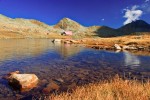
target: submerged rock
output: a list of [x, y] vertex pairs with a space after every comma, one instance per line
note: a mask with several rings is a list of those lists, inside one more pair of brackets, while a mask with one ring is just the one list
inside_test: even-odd
[[43, 93], [47, 94], [51, 92], [57, 90], [55, 91], [59, 90], [60, 86], [58, 83], [52, 80], [51, 80], [49, 84], [47, 84], [47, 86], [43, 89]]
[[60, 78], [56, 79], [53, 79], [53, 81], [54, 81], [61, 84], [64, 83], [64, 80]]
[[19, 74], [19, 73], [17, 70], [16, 72], [12, 72], [8, 74], [7, 80], [8, 80], [10, 85], [15, 89], [22, 91], [22, 92], [31, 90], [32, 89], [37, 86], [39, 78], [38, 80], [38, 77], [34, 74]]

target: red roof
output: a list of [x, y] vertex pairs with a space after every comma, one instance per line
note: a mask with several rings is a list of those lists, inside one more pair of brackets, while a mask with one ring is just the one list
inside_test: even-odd
[[65, 34], [68, 35], [73, 35], [72, 31], [65, 31]]

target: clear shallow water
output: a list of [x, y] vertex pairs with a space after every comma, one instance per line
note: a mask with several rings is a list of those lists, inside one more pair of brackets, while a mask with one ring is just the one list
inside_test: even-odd
[[[0, 40], [0, 98], [7, 97], [7, 98], [16, 97], [18, 94], [22, 96], [29, 95], [36, 92], [41, 94], [41, 91], [44, 86], [44, 85], [48, 83], [50, 79], [54, 79], [60, 78], [64, 80], [67, 84], [75, 83], [78, 85], [87, 84], [89, 83], [98, 81], [102, 79], [106, 79], [110, 77], [110, 75], [114, 75], [118, 74], [121, 76], [127, 76], [123, 74], [130, 73], [132, 74], [130, 75], [139, 79], [143, 76], [147, 79], [150, 75], [150, 56], [145, 56], [132, 54], [128, 52], [121, 52], [117, 53], [108, 51], [101, 51], [92, 49], [84, 48], [83, 46], [77, 45], [66, 45], [58, 43], [54, 44], [50, 40], [46, 39], [41, 40], [39, 39], [30, 39], [22, 40], [24, 39], [20, 39], [18, 40]], [[23, 94], [18, 92], [19, 91], [14, 91], [7, 85], [7, 81], [3, 80], [2, 77], [8, 73], [12, 71], [15, 71], [18, 70], [22, 73], [33, 73], [37, 75], [41, 81], [40, 80], [40, 85], [38, 89], [33, 90], [28, 93]]]

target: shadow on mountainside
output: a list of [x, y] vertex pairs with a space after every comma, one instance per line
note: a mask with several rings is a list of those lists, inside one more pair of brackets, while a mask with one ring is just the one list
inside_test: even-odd
[[100, 27], [94, 31], [95, 34], [100, 37], [113, 37], [120, 36], [121, 35], [121, 31], [116, 30], [118, 29], [113, 29], [106, 26], [101, 26], [103, 27]]
[[135, 21], [126, 25], [123, 26], [117, 29], [115, 29], [105, 26], [100, 27], [95, 30], [95, 32], [98, 36], [103, 37], [113, 37], [127, 35], [139, 35], [146, 34], [150, 34], [150, 24], [149, 24], [142, 20], [139, 20]]
[[146, 34], [150, 34], [150, 28], [144, 27], [128, 27], [116, 29], [114, 29], [104, 26], [101, 27], [94, 31], [95, 34], [100, 37], [106, 37], [104, 38], [109, 37], [114, 37], [128, 35], [139, 35]]

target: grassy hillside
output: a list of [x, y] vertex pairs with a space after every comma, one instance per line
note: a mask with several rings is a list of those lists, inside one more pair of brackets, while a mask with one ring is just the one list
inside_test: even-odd
[[57, 23], [56, 25], [52, 26], [51, 26], [39, 21], [31, 19], [27, 19], [17, 18], [15, 19], [7, 17], [3, 15], [0, 15], [0, 39], [5, 38], [55, 38], [60, 38], [61, 37], [60, 34], [64, 31], [72, 31], [73, 33], [73, 38], [95, 37], [112, 37], [128, 35], [135, 34], [137, 35], [142, 34], [148, 32], [150, 32], [150, 25], [147, 23], [141, 20], [136, 21], [128, 24], [117, 29], [114, 29], [107, 26], [96, 26], [86, 27], [82, 25], [79, 24], [79, 23], [68, 18], [64, 18]]
[[45, 38], [49, 37], [46, 35], [52, 35], [50, 34], [55, 33], [57, 36], [58, 32], [53, 29], [53, 27], [39, 21], [30, 19], [26, 19], [18, 18], [14, 19], [7, 17], [3, 15], [0, 15], [0, 38]]

